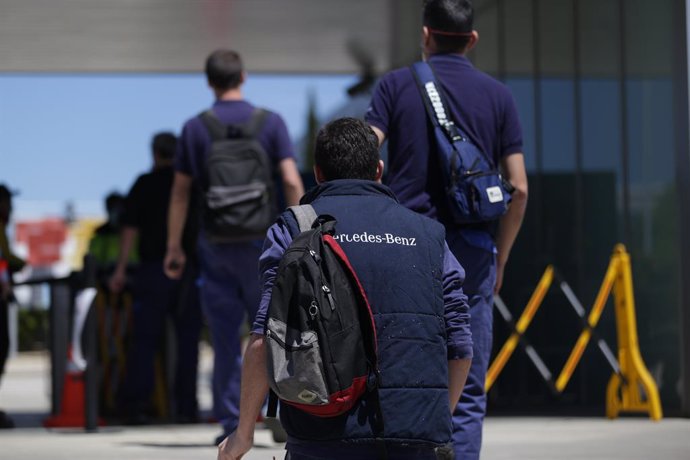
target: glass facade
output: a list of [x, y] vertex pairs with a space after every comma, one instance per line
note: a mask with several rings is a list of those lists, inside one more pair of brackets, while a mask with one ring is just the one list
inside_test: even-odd
[[[658, 384], [664, 409], [670, 414], [681, 409], [681, 295], [679, 198], [676, 164], [679, 137], [675, 120], [678, 100], [688, 96], [674, 76], [677, 23], [673, 15], [685, 15], [684, 3], [672, 0], [476, 0], [475, 5], [475, 26], [481, 38], [471, 57], [477, 67], [504, 81], [511, 89], [519, 109], [524, 132], [526, 161], [530, 182], [530, 201], [525, 222], [508, 265], [502, 296], [516, 317], [521, 313], [547, 264], [552, 263], [569, 283], [587, 310], [591, 309], [615, 244], [623, 242], [631, 253], [639, 340], [644, 361]], [[612, 372], [598, 349], [591, 343], [563, 395], [554, 399], [524, 353], [516, 352], [492, 389], [489, 402], [495, 409], [562, 406], [583, 407], [603, 411], [606, 384]], [[557, 377], [582, 328], [576, 315], [558, 289], [553, 286], [526, 335]], [[597, 329], [615, 351], [616, 345], [615, 317], [610, 299]], [[497, 316], [494, 351], [499, 349], [510, 331]]]

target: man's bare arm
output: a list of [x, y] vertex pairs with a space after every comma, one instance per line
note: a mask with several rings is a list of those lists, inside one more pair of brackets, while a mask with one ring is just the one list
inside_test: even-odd
[[386, 138], [386, 136], [381, 129], [372, 125], [369, 125], [377, 136], [379, 141], [379, 147], [383, 144]]
[[218, 460], [233, 460], [241, 458], [244, 454], [250, 450], [253, 444], [255, 424], [259, 415], [269, 389], [266, 365], [266, 348], [264, 336], [252, 334], [244, 356], [242, 369], [239, 420], [237, 429], [219, 445]]
[[451, 413], [453, 412], [460, 398], [468, 375], [471, 363], [471, 359], [467, 358], [468, 359], [450, 360], [448, 361], [449, 383], [449, 400]]
[[525, 213], [528, 197], [528, 189], [527, 176], [524, 161], [524, 155], [521, 153], [516, 153], [504, 157], [501, 162], [501, 168], [504, 176], [512, 185], [515, 189], [512, 195], [512, 201], [507, 212], [500, 220], [496, 243], [497, 249], [497, 270], [495, 291], [497, 294], [502, 285], [504, 269], [507, 262], [513, 245], [521, 226]]
[[286, 158], [280, 162], [279, 167], [282, 179], [284, 190], [285, 198], [287, 206], [291, 206], [298, 205], [300, 200], [304, 193], [304, 186], [295, 161], [293, 158]]
[[168, 233], [167, 250], [164, 262], [164, 270], [167, 276], [174, 279], [179, 279], [182, 275], [186, 259], [181, 243], [188, 210], [192, 181], [192, 177], [176, 171], [174, 178], [171, 194], [168, 216]]

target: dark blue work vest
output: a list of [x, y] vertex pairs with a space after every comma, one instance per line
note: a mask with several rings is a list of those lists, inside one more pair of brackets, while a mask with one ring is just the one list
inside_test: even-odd
[[[345, 251], [366, 291], [376, 322], [381, 379], [379, 392], [385, 428], [384, 435], [389, 442], [443, 444], [451, 440], [451, 420], [448, 397], [447, 353], [442, 280], [445, 234], [442, 225], [400, 206], [387, 187], [371, 181], [337, 180], [322, 184], [304, 197], [301, 203], [311, 203], [318, 214], [330, 214], [337, 219], [335, 236]], [[305, 441], [332, 441], [371, 442], [374, 437], [370, 420], [374, 413], [365, 396], [348, 414], [331, 418], [314, 417], [287, 405], [281, 405], [281, 420], [290, 437]], [[282, 216], [294, 236], [298, 233], [298, 227], [291, 212]]]

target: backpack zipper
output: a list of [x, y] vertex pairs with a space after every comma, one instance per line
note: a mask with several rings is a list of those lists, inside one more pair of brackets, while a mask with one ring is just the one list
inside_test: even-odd
[[323, 284], [322, 289], [326, 295], [329, 304], [331, 308], [331, 311], [335, 311], [335, 303], [330, 289], [327, 285]]
[[[326, 296], [331, 309], [331, 311], [335, 311], [335, 303], [330, 288], [326, 285], [322, 283], [322, 289]], [[316, 253], [313, 249], [309, 249], [309, 253], [315, 261], [319, 266], [319, 270], [321, 270], [321, 266], [320, 263], [321, 259]]]
[[296, 351], [310, 349], [314, 347], [313, 343], [303, 345], [295, 346], [290, 345], [286, 344], [283, 340], [279, 338], [278, 334], [274, 333], [270, 330], [266, 330], [266, 337], [271, 339], [277, 342], [280, 346], [286, 350], [291, 351]]

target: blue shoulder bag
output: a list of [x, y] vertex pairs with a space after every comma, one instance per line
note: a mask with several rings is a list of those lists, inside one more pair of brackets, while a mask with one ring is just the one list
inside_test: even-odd
[[424, 103], [428, 117], [433, 125], [437, 150], [444, 181], [444, 187], [450, 212], [455, 223], [462, 224], [488, 222], [498, 219], [507, 211], [513, 189], [510, 183], [503, 178], [491, 159], [472, 143], [456, 124], [450, 118], [451, 114], [443, 100], [441, 87], [437, 82], [432, 69], [427, 62], [416, 62], [411, 67]]

